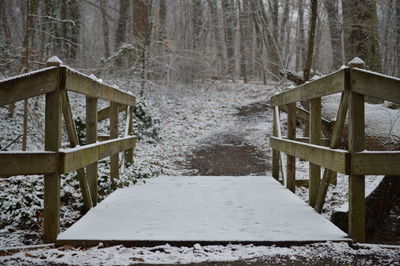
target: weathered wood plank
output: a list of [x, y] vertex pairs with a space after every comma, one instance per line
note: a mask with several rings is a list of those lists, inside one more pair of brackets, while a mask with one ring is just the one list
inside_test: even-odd
[[110, 136], [108, 135], [98, 135], [97, 137], [98, 141], [103, 141], [110, 140]]
[[[330, 148], [334, 149], [338, 148], [341, 139], [342, 133], [344, 126], [348, 108], [348, 100], [349, 90], [346, 89], [342, 94], [337, 115], [336, 122], [334, 126], [333, 131], [331, 138], [330, 145], [329, 143]], [[324, 205], [328, 188], [330, 183], [336, 183], [336, 179], [337, 173], [329, 169], [325, 169], [323, 175], [320, 185], [316, 202], [315, 209], [318, 213], [321, 213]], [[349, 78], [348, 79], [349, 73], [347, 70], [345, 73], [346, 77], [345, 86], [348, 86]]]
[[100, 83], [78, 72], [72, 71], [69, 68], [67, 72], [66, 90], [79, 93], [96, 98], [107, 100], [126, 105], [135, 105], [135, 97], [127, 93], [103, 83]]
[[[102, 121], [109, 118], [110, 116], [110, 106], [108, 106], [98, 111], [98, 122]], [[119, 112], [125, 111], [127, 109], [127, 105], [121, 104], [119, 104], [118, 107]]]
[[[310, 143], [310, 138], [308, 137], [296, 137], [294, 140], [304, 143]], [[321, 143], [320, 145], [327, 147], [331, 146], [330, 145], [330, 139], [328, 138], [321, 138]]]
[[330, 169], [334, 171], [346, 174], [350, 173], [350, 155], [348, 151], [336, 149], [332, 149], [317, 145], [298, 142], [299, 141], [281, 139], [274, 137], [270, 137], [270, 147], [277, 150], [299, 158]]
[[51, 174], [57, 172], [57, 158], [55, 152], [23, 152], [25, 153], [17, 152], [0, 152], [0, 176], [26, 175], [41, 174]]
[[273, 106], [284, 105], [301, 101], [306, 101], [311, 99], [320, 97], [343, 91], [344, 89], [344, 70], [340, 70], [324, 77], [304, 84], [297, 87], [293, 89], [271, 97], [271, 105]]
[[[351, 174], [349, 177], [349, 220], [348, 218], [349, 226], [349, 234], [355, 242], [365, 242], [365, 179], [364, 175], [357, 175]], [[364, 96], [350, 91], [349, 98], [349, 152], [353, 153], [363, 151], [364, 149], [364, 141], [365, 133], [364, 129], [365, 125], [365, 121]]]
[[[70, 144], [70, 147], [73, 148], [80, 145], [78, 136], [74, 119], [73, 118], [71, 107], [69, 100], [68, 94], [66, 90], [62, 90], [62, 97], [63, 107], [62, 105], [64, 119], [66, 127], [66, 129]], [[83, 198], [84, 206], [86, 211], [93, 207], [92, 199], [90, 193], [90, 189], [87, 178], [84, 167], [80, 169], [77, 169], [77, 178], [79, 182]]]
[[[287, 106], [288, 111], [287, 114], [287, 138], [290, 139], [295, 139], [296, 137], [296, 103], [292, 103]], [[287, 170], [286, 187], [294, 193], [295, 191], [295, 172], [296, 168], [295, 161], [297, 159], [289, 154], [287, 156]]]
[[125, 150], [135, 148], [136, 138], [132, 136], [128, 136], [130, 137], [108, 140], [110, 141], [99, 142], [71, 149], [60, 149], [59, 164], [60, 169], [61, 173], [66, 173], [83, 167], [104, 158]]
[[[98, 115], [97, 108], [97, 99], [86, 95], [86, 144], [96, 143], [97, 139], [97, 128], [98, 124], [97, 113]], [[95, 206], [98, 201], [98, 164], [95, 160], [91, 164], [87, 165], [86, 169], [89, 187], [92, 200], [92, 204]]]
[[[309, 122], [310, 112], [302, 108], [298, 107], [296, 107], [296, 118], [304, 122]], [[321, 118], [321, 123], [322, 129], [325, 135], [325, 136], [329, 136], [331, 134], [332, 126], [333, 128], [333, 123], [330, 121], [322, 117]], [[286, 105], [283, 105], [279, 106], [280, 111], [287, 113], [287, 107]]]
[[[113, 139], [118, 138], [118, 131], [119, 123], [118, 114], [119, 116], [118, 108], [118, 104], [111, 101], [110, 106], [110, 138]], [[119, 178], [119, 153], [111, 155], [110, 160], [110, 177], [112, 181], [116, 178]]]
[[[277, 180], [279, 180], [280, 162], [280, 152], [277, 150], [272, 149], [272, 176]], [[279, 135], [278, 128], [278, 120], [280, 119], [279, 112], [279, 108], [277, 108], [275, 107], [273, 111], [273, 130], [272, 135], [276, 137], [280, 136]]]
[[352, 159], [351, 164], [352, 174], [357, 175], [400, 175], [400, 154], [399, 150], [394, 152], [368, 152], [352, 153]]
[[53, 91], [57, 88], [58, 76], [58, 69], [55, 67], [50, 67], [37, 71], [31, 72], [27, 74], [16, 76], [12, 78], [0, 81], [0, 106], [11, 103], [45, 94]]
[[[128, 106], [127, 110], [126, 108], [126, 116], [127, 114], [126, 122], [126, 129], [125, 136], [130, 136], [134, 134], [133, 129], [133, 107]], [[131, 165], [133, 162], [133, 149], [129, 149], [127, 150], [126, 150], [124, 155], [125, 157], [125, 161], [126, 165]]]
[[[310, 133], [310, 143], [312, 144], [321, 145], [321, 98], [316, 98], [309, 101], [310, 111], [310, 119], [309, 123]], [[309, 205], [314, 207], [317, 199], [320, 182], [321, 176], [321, 167], [317, 165], [310, 162], [309, 165]]]
[[[61, 114], [62, 102], [61, 93], [65, 88], [65, 68], [58, 68], [57, 89], [51, 92], [46, 94], [45, 113], [45, 150], [56, 152], [56, 157], [61, 143]], [[43, 224], [44, 230], [44, 243], [54, 243], [60, 230], [60, 171], [55, 172], [57, 173], [44, 175], [44, 220]]]
[[371, 71], [361, 69], [353, 68], [351, 71], [351, 90], [357, 93], [386, 100], [391, 102], [400, 103], [400, 78], [391, 77], [374, 72], [369, 72]]

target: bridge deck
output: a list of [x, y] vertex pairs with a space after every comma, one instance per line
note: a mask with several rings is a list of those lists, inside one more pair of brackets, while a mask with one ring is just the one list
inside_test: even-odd
[[212, 244], [243, 243], [286, 245], [296, 243], [306, 243], [324, 241], [349, 241], [347, 235], [272, 178], [268, 176], [257, 176], [235, 177], [217, 176], [180, 177], [163, 176], [149, 180], [144, 184], [127, 188], [119, 189], [110, 195], [71, 227], [59, 235], [57, 244], [93, 245], [102, 242], [106, 244], [119, 244], [143, 246], [169, 243], [173, 245]]

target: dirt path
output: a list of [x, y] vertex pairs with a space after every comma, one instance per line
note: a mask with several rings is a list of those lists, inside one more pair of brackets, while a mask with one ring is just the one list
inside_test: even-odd
[[249, 142], [249, 136], [256, 128], [259, 123], [266, 122], [270, 119], [272, 112], [271, 108], [264, 102], [259, 102], [237, 108], [237, 113], [232, 115], [233, 125], [226, 128], [216, 135], [206, 138], [200, 146], [187, 158], [188, 162], [187, 168], [194, 170], [196, 175], [214, 175], [218, 176], [222, 175], [229, 176], [262, 175], [271, 169], [270, 160], [270, 155], [265, 147], [257, 147]]

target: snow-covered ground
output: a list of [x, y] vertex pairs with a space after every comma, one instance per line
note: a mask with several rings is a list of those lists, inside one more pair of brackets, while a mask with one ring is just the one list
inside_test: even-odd
[[219, 245], [203, 246], [196, 244], [191, 247], [175, 247], [168, 244], [149, 248], [143, 247], [131, 248], [120, 245], [109, 247], [98, 246], [87, 249], [82, 249], [65, 246], [57, 249], [53, 248], [45, 248], [34, 250], [21, 251], [13, 254], [9, 251], [9, 256], [0, 256], [0, 264], [8, 265], [43, 265], [47, 264], [76, 265], [109, 265], [156, 264], [174, 264], [205, 263], [201, 265], [215, 265], [210, 262], [226, 262], [218, 265], [231, 265], [233, 261], [242, 261], [244, 265], [327, 265], [331, 264], [340, 265], [400, 265], [400, 246], [388, 247], [376, 245], [358, 246], [352, 247], [345, 243], [336, 243], [328, 242], [324, 243], [301, 246], [284, 247], [244, 245], [231, 245], [223, 246]]

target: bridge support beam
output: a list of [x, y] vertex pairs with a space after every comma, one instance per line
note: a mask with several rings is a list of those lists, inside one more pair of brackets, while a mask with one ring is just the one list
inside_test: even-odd
[[[310, 114], [310, 121], [309, 125], [310, 131], [310, 143], [312, 144], [321, 145], [321, 97], [309, 100]], [[312, 163], [309, 163], [309, 203], [311, 207], [314, 207], [316, 203], [320, 182], [321, 176], [321, 167]]]
[[[97, 139], [97, 125], [98, 121], [97, 102], [97, 98], [86, 96], [86, 144], [96, 143]], [[87, 166], [87, 175], [93, 207], [97, 204], [98, 200], [98, 189], [97, 185], [98, 175], [98, 164], [99, 163], [95, 162]]]
[[[294, 140], [296, 137], [296, 103], [292, 103], [287, 105], [288, 112], [287, 113], [288, 118], [287, 125], [287, 138], [290, 139]], [[290, 155], [287, 155], [287, 174], [286, 187], [294, 193], [295, 193], [295, 173], [296, 167], [295, 162], [295, 157]]]
[[[352, 175], [349, 176], [349, 216], [348, 220], [349, 234], [355, 242], [365, 242], [365, 175]], [[349, 128], [349, 152], [353, 153], [364, 151], [364, 143], [365, 133], [364, 128], [365, 124], [364, 95], [358, 94], [350, 91], [349, 96], [349, 122], [350, 120]], [[346, 81], [347, 89], [351, 89], [351, 76], [346, 76], [350, 79]]]
[[[65, 68], [60, 67], [58, 70], [58, 85], [56, 90], [46, 94], [45, 115], [45, 151], [55, 151], [58, 157], [58, 152], [61, 142], [61, 112], [62, 102], [61, 93], [65, 88]], [[60, 174], [58, 170], [54, 173], [44, 175], [44, 243], [54, 243], [60, 230]]]

